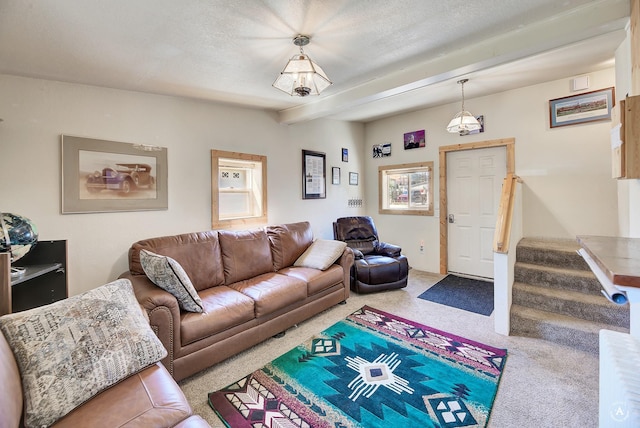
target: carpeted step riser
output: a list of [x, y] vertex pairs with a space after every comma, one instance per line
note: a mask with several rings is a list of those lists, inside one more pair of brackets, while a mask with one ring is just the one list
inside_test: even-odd
[[523, 336], [542, 339], [562, 344], [594, 354], [598, 354], [599, 348], [599, 339], [598, 334], [571, 328], [553, 323], [552, 321], [540, 322], [527, 318], [520, 317], [517, 313], [512, 312], [511, 319], [511, 332]]
[[581, 256], [575, 252], [571, 251], [562, 251], [550, 249], [541, 249], [536, 247], [518, 246], [517, 248], [516, 261], [521, 262], [568, 269], [581, 270], [589, 270], [588, 266]]
[[602, 303], [596, 304], [581, 301], [567, 300], [553, 296], [549, 296], [536, 293], [521, 289], [517, 284], [514, 284], [514, 290], [512, 303], [519, 305], [549, 312], [553, 312], [588, 321], [613, 325], [623, 327], [629, 326], [629, 312], [626, 306], [621, 306], [615, 305], [609, 302], [602, 296]]
[[575, 273], [575, 271], [565, 270], [561, 272], [548, 270], [543, 267], [522, 263], [516, 263], [514, 273], [514, 277], [515, 281], [548, 288], [554, 288], [580, 292], [593, 295], [601, 295], [601, 286], [594, 274], [585, 272]]

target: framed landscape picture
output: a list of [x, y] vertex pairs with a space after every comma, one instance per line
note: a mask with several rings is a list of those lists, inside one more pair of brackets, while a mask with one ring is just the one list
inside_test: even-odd
[[572, 96], [554, 99], [549, 101], [550, 119], [550, 128], [611, 119], [611, 111], [615, 103], [615, 96], [614, 87], [604, 89], [580, 94]]

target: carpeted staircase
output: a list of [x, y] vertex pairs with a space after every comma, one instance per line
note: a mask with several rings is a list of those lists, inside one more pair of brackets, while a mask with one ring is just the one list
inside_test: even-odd
[[574, 240], [524, 238], [518, 243], [513, 288], [511, 314], [511, 334], [545, 339], [590, 352], [598, 353], [598, 335], [600, 329], [629, 332], [629, 304], [621, 306], [611, 303], [600, 293], [601, 287], [595, 276], [581, 257], [576, 251], [580, 247]]

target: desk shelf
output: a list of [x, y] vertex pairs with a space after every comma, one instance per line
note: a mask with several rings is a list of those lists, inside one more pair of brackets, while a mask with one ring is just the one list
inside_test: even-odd
[[26, 272], [11, 277], [10, 272], [11, 265], [7, 262], [9, 254], [3, 254], [5, 262], [0, 263], [0, 267], [3, 271], [0, 278], [0, 314], [22, 311], [51, 303], [68, 297], [68, 288], [66, 271], [67, 257], [66, 241], [39, 241], [31, 252], [13, 264], [13, 267], [24, 267]]

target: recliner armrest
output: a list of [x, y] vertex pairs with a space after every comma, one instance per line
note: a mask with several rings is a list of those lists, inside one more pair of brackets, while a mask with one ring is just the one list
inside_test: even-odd
[[401, 254], [401, 247], [399, 246], [383, 242], [379, 242], [376, 250], [376, 254], [391, 257], [399, 257]]
[[360, 250], [356, 249], [352, 249], [354, 255], [354, 259], [356, 260], [363, 259], [364, 257], [363, 253]]

